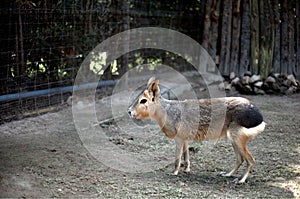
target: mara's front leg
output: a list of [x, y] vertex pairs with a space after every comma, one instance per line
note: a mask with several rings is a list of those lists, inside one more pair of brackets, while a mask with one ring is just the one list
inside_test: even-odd
[[179, 171], [181, 164], [181, 160], [184, 144], [184, 142], [180, 140], [176, 140], [176, 153], [175, 166], [175, 170], [173, 171], [173, 175], [177, 175]]
[[190, 172], [190, 168], [189, 153], [189, 146], [188, 141], [185, 141], [184, 144], [184, 172]]

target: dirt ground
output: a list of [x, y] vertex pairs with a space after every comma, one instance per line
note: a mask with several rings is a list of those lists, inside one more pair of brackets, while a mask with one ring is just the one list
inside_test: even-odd
[[[160, 169], [141, 173], [130, 173], [117, 170], [107, 166], [95, 159], [83, 145], [75, 128], [73, 120], [71, 107], [67, 107], [60, 111], [3, 124], [0, 128], [0, 197], [85, 197], [112, 198], [218, 198], [300, 198], [300, 93], [288, 96], [277, 96], [273, 95], [257, 96], [243, 96], [252, 100], [261, 110], [268, 125], [265, 131], [247, 144], [256, 161], [253, 171], [250, 175], [245, 184], [240, 185], [232, 182], [234, 177], [227, 178], [216, 175], [222, 171], [229, 171], [235, 163], [234, 153], [229, 140], [220, 140], [209, 147], [201, 143], [191, 143], [191, 171], [188, 175], [181, 171], [178, 176], [169, 175], [173, 168], [173, 162]], [[104, 124], [101, 128], [106, 128], [112, 131], [110, 140], [115, 144], [136, 151], [154, 149], [146, 146], [147, 141], [133, 138], [127, 135], [118, 134], [118, 130], [113, 121]], [[161, 134], [160, 150], [164, 150], [166, 155], [173, 158], [174, 154], [173, 147], [174, 143]], [[163, 142], [167, 146], [171, 147], [163, 147]], [[240, 172], [235, 177], [240, 176]]]

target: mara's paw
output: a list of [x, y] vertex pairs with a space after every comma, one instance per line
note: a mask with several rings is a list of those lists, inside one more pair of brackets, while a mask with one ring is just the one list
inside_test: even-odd
[[184, 171], [185, 173], [189, 173], [190, 172], [190, 168], [188, 167], [189, 168], [185, 168]]
[[178, 176], [178, 170], [176, 170], [171, 173], [171, 174], [176, 176], [177, 174]]
[[229, 173], [225, 172], [221, 172], [217, 174], [219, 175], [218, 176], [226, 177], [230, 177], [231, 175], [230, 171]]
[[245, 182], [246, 181], [242, 179], [240, 180], [239, 178], [235, 178], [232, 182], [236, 184], [244, 184]]

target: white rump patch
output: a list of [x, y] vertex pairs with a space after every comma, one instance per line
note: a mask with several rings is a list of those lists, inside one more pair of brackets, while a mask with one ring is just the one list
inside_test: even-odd
[[262, 123], [255, 127], [251, 128], [247, 128], [243, 127], [243, 133], [244, 133], [251, 138], [264, 131], [266, 124], [264, 121]]

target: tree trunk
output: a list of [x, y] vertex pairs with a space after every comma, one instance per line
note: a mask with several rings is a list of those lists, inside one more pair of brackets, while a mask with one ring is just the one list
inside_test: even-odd
[[211, 13], [211, 47], [209, 53], [212, 58], [216, 63], [217, 59], [216, 61], [217, 50], [218, 32], [219, 23], [220, 7], [220, 0], [213, 0], [212, 8]]
[[296, 45], [295, 45], [297, 50], [296, 55], [296, 63], [295, 74], [299, 79], [300, 77], [300, 2], [298, 1], [296, 1], [296, 16], [295, 21], [296, 31], [295, 29], [296, 33]]
[[238, 0], [233, 2], [233, 8], [232, 27], [232, 32], [231, 49], [230, 54], [231, 52], [230, 61], [230, 71], [234, 71], [234, 72], [238, 73], [239, 69], [239, 60], [240, 42], [240, 33], [241, 23], [240, 4], [240, 0]]
[[288, 13], [287, 4], [288, 4], [287, 0], [282, 0], [281, 25], [281, 47], [280, 45], [281, 53], [281, 68], [280, 72], [283, 73], [287, 73], [288, 71], [289, 64], [288, 47]]
[[86, 35], [91, 33], [92, 31], [92, 16], [93, 4], [93, 0], [87, 0], [86, 4], [85, 13], [86, 11], [85, 16], [86, 17], [82, 19], [86, 21], [83, 22], [83, 24], [85, 24], [84, 30], [84, 34]]
[[243, 0], [242, 11], [242, 18], [241, 37], [241, 49], [239, 74], [241, 75], [245, 73], [245, 72], [249, 70], [250, 62], [250, 23], [251, 25], [250, 18], [250, 0]]
[[272, 66], [272, 72], [276, 73], [280, 72], [281, 65], [280, 67], [281, 61], [281, 48], [280, 44], [281, 38], [281, 31], [280, 27], [281, 23], [280, 16], [280, 10], [278, 6], [279, 3], [278, 0], [273, 0], [272, 3], [273, 7], [274, 19], [274, 48]]
[[296, 6], [296, 5], [295, 1], [292, 1], [288, 3], [288, 40], [289, 44], [288, 42], [289, 63], [287, 71], [288, 74], [292, 74], [295, 70], [295, 52], [294, 48], [295, 44], [295, 39], [294, 18], [295, 15], [294, 10]]
[[274, 19], [274, 14], [272, 6], [273, 5], [271, 1], [272, 0], [269, 0], [267, 1], [268, 5], [268, 12], [266, 12], [270, 14], [268, 14], [269, 22], [269, 31], [268, 29], [269, 35], [269, 40], [268, 45], [269, 43], [268, 52], [268, 58], [267, 56], [268, 62], [268, 68], [261, 73], [261, 74], [263, 78], [267, 78], [267, 77], [272, 71], [273, 53], [274, 53], [275, 33], [274, 35], [275, 30]]
[[206, 4], [205, 17], [204, 27], [203, 34], [203, 39], [202, 44], [203, 48], [205, 48], [208, 52], [208, 53], [210, 52], [211, 44], [211, 37], [210, 33], [211, 25], [211, 12], [212, 0], [207, 0]]
[[[123, 0], [123, 5], [122, 5], [124, 13], [123, 14], [123, 26], [124, 30], [122, 31], [126, 31], [130, 29], [130, 15], [129, 17], [130, 9], [130, 0]], [[128, 82], [128, 75], [126, 72], [128, 69], [129, 60], [129, 56], [128, 53], [124, 54], [122, 60], [122, 65], [120, 66], [121, 72], [120, 76], [121, 75], [125, 74], [125, 86], [127, 86]], [[131, 34], [127, 33], [124, 39], [127, 41], [124, 45], [123, 47], [125, 52], [129, 52], [130, 36], [130, 35]]]
[[23, 23], [22, 21], [21, 10], [19, 6], [18, 20], [19, 30], [19, 34], [20, 50], [20, 54], [19, 52], [20, 56], [21, 66], [19, 72], [20, 77], [22, 75], [23, 75], [26, 70], [25, 66], [24, 55], [24, 45], [23, 28]]
[[[2, 52], [6, 52], [8, 54], [5, 56], [0, 56], [0, 95], [3, 95], [9, 92], [9, 89], [13, 89], [7, 86], [7, 83], [9, 79], [11, 79], [12, 75], [11, 71], [11, 67], [13, 67], [10, 59], [11, 53], [8, 52], [12, 52], [16, 51], [17, 45], [17, 38], [15, 38], [15, 40], [3, 38], [0, 38], [0, 42], [1, 50]], [[2, 2], [2, 9], [6, 9], [8, 11], [6, 12], [0, 12], [0, 16], [2, 20], [0, 20], [0, 24], [1, 28], [0, 31], [0, 35], [17, 35], [16, 32], [17, 25], [14, 25], [7, 23], [11, 16], [13, 12], [15, 12], [14, 8], [11, 4], [15, 3], [14, 2], [6, 1]]]
[[257, 0], [252, 0], [250, 7], [251, 5], [251, 53], [250, 66], [251, 70], [254, 74], [258, 74], [259, 72], [259, 67], [258, 63], [259, 57], [259, 7], [258, 9], [259, 1]]
[[223, 10], [222, 27], [221, 44], [220, 59], [219, 70], [221, 73], [222, 74], [227, 76], [231, 72], [229, 68], [230, 56], [231, 35], [232, 11], [231, 13], [232, 6], [232, 0], [224, 0], [223, 2], [224, 6], [223, 4], [224, 9]]
[[259, 63], [259, 67], [260, 75], [264, 78], [266, 78], [269, 74], [271, 70], [274, 41], [274, 34], [273, 21], [271, 18], [272, 9], [270, 7], [270, 2], [271, 1], [268, 0], [264, 1], [260, 1], [259, 9], [260, 11], [260, 44]]

